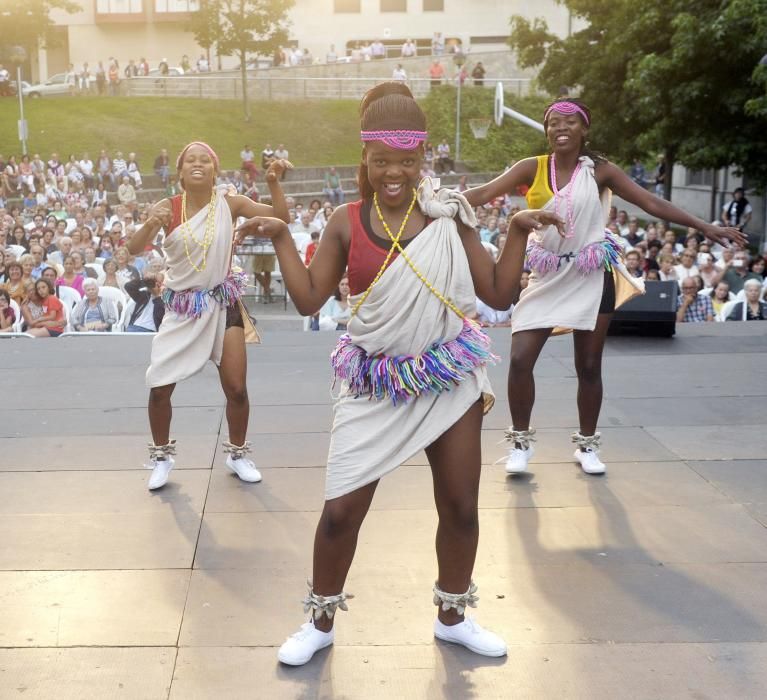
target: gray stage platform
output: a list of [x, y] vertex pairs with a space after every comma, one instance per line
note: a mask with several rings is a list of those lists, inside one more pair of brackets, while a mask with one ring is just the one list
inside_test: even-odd
[[[608, 476], [587, 479], [572, 463], [569, 433], [575, 426], [575, 380], [569, 338], [550, 341], [538, 366], [538, 401], [534, 416], [541, 440], [530, 474], [507, 480], [500, 465], [502, 428], [508, 423], [504, 364], [491, 370], [499, 401], [485, 422], [480, 545], [475, 575], [481, 599], [476, 617], [508, 639], [509, 658], [489, 661], [432, 640], [435, 517], [426, 458], [419, 454], [380, 485], [347, 586], [357, 596], [340, 616], [336, 645], [299, 670], [278, 667], [275, 648], [301, 623], [300, 601], [310, 564], [312, 536], [322, 502], [323, 471], [331, 414], [327, 357], [335, 335], [266, 331], [264, 347], [250, 349], [251, 437], [265, 475], [261, 485], [242, 484], [222, 468], [223, 402], [213, 366], [176, 390], [174, 427], [180, 450], [170, 486], [152, 495], [145, 490], [146, 392], [142, 383], [150, 339], [133, 337], [1, 341], [0, 446], [0, 698], [140, 699], [425, 698], [767, 698], [767, 382], [767, 324], [727, 324], [680, 328], [676, 339], [610, 338], [606, 354], [606, 398], [602, 420]], [[508, 357], [508, 331], [493, 331], [497, 350]]]

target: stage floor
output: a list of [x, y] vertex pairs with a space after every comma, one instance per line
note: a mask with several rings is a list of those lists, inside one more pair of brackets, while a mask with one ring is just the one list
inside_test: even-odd
[[504, 363], [490, 370], [499, 401], [485, 420], [480, 544], [475, 572], [480, 598], [477, 619], [506, 638], [509, 657], [492, 661], [432, 640], [435, 517], [428, 466], [421, 453], [382, 482], [365, 525], [346, 589], [355, 594], [348, 613], [340, 613], [335, 646], [301, 668], [282, 668], [276, 662], [276, 648], [302, 622], [301, 600], [310, 568], [313, 531], [320, 511], [331, 415], [328, 358], [336, 334], [266, 330], [264, 346], [248, 348], [252, 438], [265, 479], [259, 485], [241, 483], [224, 469], [220, 443], [226, 436], [223, 400], [214, 366], [176, 389], [173, 434], [180, 448], [169, 486], [153, 494], [146, 491], [146, 392], [143, 379], [151, 339], [138, 337], [0, 340], [0, 365], [3, 369], [0, 446], [0, 698], [153, 699], [464, 698], [767, 698], [767, 381], [767, 323], [679, 325], [676, 339], [609, 338], [605, 356], [605, 402], [601, 420], [607, 476], [587, 478], [573, 463], [569, 434], [577, 426], [571, 338], [552, 339], [537, 367], [538, 451], [527, 475], [509, 479], [495, 462], [504, 452], [500, 440], [509, 421], [505, 387], [509, 331], [491, 332]]

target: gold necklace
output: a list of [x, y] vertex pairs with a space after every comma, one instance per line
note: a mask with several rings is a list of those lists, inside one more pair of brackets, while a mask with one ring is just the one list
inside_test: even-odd
[[378, 203], [377, 193], [374, 193], [373, 201], [379, 218], [386, 233], [393, 242], [384, 261], [375, 277], [363, 295], [352, 310], [351, 316], [355, 316], [361, 306], [367, 298], [375, 285], [383, 274], [405, 229], [407, 223], [417, 200], [417, 192], [413, 188], [413, 196], [407, 212], [395, 237], [384, 219]]
[[[188, 222], [186, 209], [187, 197], [186, 190], [182, 196], [182, 208], [181, 217], [182, 235], [187, 259], [195, 271], [200, 272], [205, 271], [207, 264], [207, 252], [212, 243], [215, 231], [215, 216], [216, 190], [214, 186], [208, 209], [204, 233], [202, 239], [197, 240], [191, 230]], [[198, 267], [193, 261], [190, 255], [189, 244], [189, 238], [202, 249], [202, 256], [201, 267]]]

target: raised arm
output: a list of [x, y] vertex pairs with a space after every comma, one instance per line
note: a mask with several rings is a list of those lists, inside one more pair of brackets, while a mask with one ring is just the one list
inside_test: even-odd
[[249, 218], [256, 217], [277, 217], [286, 223], [290, 223], [289, 209], [280, 182], [282, 174], [285, 170], [294, 167], [286, 159], [275, 160], [270, 164], [266, 174], [266, 179], [273, 205], [258, 204], [249, 198], [242, 195], [235, 195], [227, 198], [234, 218], [241, 217]]
[[555, 225], [562, 235], [564, 231], [564, 222], [552, 213], [539, 210], [524, 210], [514, 215], [509, 223], [507, 240], [496, 263], [483, 247], [476, 231], [466, 227], [459, 228], [469, 264], [477, 296], [490, 307], [500, 310], [505, 310], [518, 299], [520, 282], [528, 236], [531, 231], [549, 225]]
[[598, 164], [596, 170], [596, 176], [600, 189], [607, 186], [619, 197], [641, 208], [647, 213], [661, 220], [670, 221], [683, 226], [697, 228], [708, 238], [722, 244], [727, 244], [728, 241], [744, 247], [747, 243], [747, 238], [742, 232], [732, 227], [721, 227], [710, 224], [675, 206], [670, 202], [652, 194], [632, 181], [622, 170], [612, 163], [604, 161]]
[[133, 255], [137, 255], [143, 252], [147, 245], [154, 240], [157, 235], [162, 228], [169, 229], [172, 214], [170, 201], [167, 199], [162, 199], [151, 207], [147, 221], [130, 237], [126, 244], [127, 250]]
[[519, 185], [531, 186], [535, 178], [537, 167], [537, 158], [528, 158], [517, 162], [511, 168], [488, 183], [468, 189], [463, 193], [470, 204], [474, 207], [482, 205], [500, 196], [513, 193]]
[[306, 316], [313, 315], [323, 306], [343, 276], [347, 263], [347, 255], [344, 241], [348, 233], [348, 219], [345, 205], [335, 210], [327, 224], [316, 252], [308, 268], [304, 265], [286, 223], [277, 218], [257, 217], [248, 220], [237, 229], [237, 235], [240, 240], [246, 236], [266, 237], [272, 240], [278, 258], [283, 279], [294, 303], [300, 314]]

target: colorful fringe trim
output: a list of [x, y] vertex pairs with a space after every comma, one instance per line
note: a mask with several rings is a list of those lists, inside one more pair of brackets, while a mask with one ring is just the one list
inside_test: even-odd
[[546, 249], [537, 242], [531, 243], [526, 250], [527, 267], [541, 275], [545, 275], [553, 271], [559, 270], [563, 262], [568, 263], [573, 259], [580, 274], [585, 276], [603, 268], [608, 271], [612, 271], [612, 265], [620, 261], [623, 249], [619, 241], [611, 233], [606, 233], [603, 241], [591, 243], [576, 253], [572, 252], [560, 255]]
[[395, 406], [427, 392], [440, 393], [463, 381], [475, 368], [500, 359], [490, 351], [490, 339], [475, 322], [464, 319], [463, 329], [457, 338], [444, 344], [436, 343], [422, 355], [389, 357], [384, 355], [368, 356], [364, 350], [352, 342], [348, 333], [340, 337], [337, 347], [331, 355], [331, 363], [336, 379], [347, 381], [351, 393], [356, 397], [367, 395], [376, 400], [390, 398]]
[[209, 311], [211, 299], [223, 308], [227, 308], [236, 302], [245, 291], [247, 283], [247, 275], [241, 271], [229, 273], [222, 283], [210, 290], [189, 290], [178, 292], [167, 288], [163, 290], [162, 298], [166, 308], [181, 316], [185, 316], [193, 318], [200, 318], [204, 312]]

